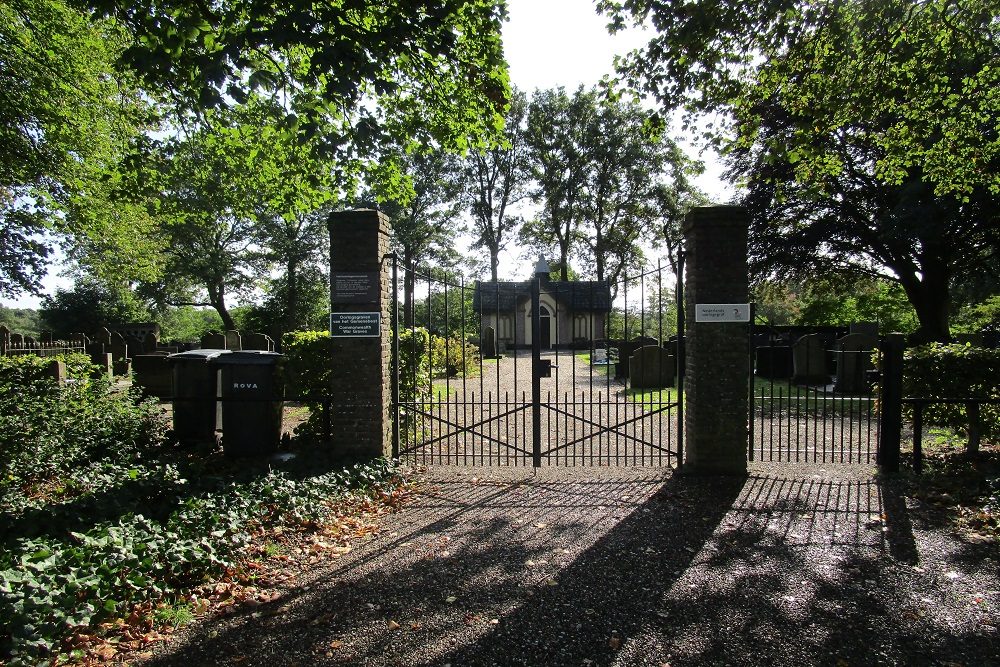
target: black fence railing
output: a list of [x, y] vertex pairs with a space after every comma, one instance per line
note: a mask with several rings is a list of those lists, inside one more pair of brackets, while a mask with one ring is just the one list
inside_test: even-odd
[[985, 405], [1000, 405], [1000, 398], [967, 397], [957, 398], [903, 397], [900, 402], [912, 406], [912, 430], [913, 434], [912, 449], [914, 471], [919, 474], [923, 469], [923, 462], [924, 412], [931, 405], [957, 405], [964, 406], [966, 410], [968, 443], [967, 441], [966, 452], [971, 455], [977, 454], [980, 448], [982, 426], [980, 417], [981, 407]]

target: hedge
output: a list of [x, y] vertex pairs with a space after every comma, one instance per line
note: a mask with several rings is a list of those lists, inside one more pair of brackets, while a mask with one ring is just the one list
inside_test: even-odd
[[[935, 343], [908, 349], [904, 356], [903, 387], [904, 397], [961, 399], [966, 398], [1000, 398], [1000, 350], [980, 348], [965, 344], [944, 345]], [[948, 427], [958, 432], [968, 433], [969, 422], [965, 404], [931, 404], [924, 408], [924, 424]], [[983, 438], [996, 439], [1000, 434], [1000, 404], [983, 404], [980, 413], [980, 431]], [[904, 415], [912, 418], [913, 407], [912, 403], [903, 403]]]

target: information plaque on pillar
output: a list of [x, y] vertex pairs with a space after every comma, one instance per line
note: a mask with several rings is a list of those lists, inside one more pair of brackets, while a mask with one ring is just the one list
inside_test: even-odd
[[376, 272], [332, 272], [331, 281], [332, 287], [331, 296], [333, 304], [370, 304], [378, 302], [380, 286], [380, 274]]
[[380, 327], [380, 312], [342, 312], [330, 314], [330, 337], [377, 337], [381, 336]]
[[746, 303], [730, 304], [700, 304], [696, 304], [695, 321], [699, 323], [705, 322], [724, 323], [746, 323], [750, 321], [750, 304]]

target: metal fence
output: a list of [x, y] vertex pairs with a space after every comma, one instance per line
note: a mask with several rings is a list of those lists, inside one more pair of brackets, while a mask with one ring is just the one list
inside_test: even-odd
[[[394, 266], [395, 306], [399, 322], [392, 339], [399, 381], [394, 389], [395, 454], [423, 464], [605, 466], [660, 466], [675, 463], [682, 449], [676, 342], [667, 338], [677, 326], [673, 295], [667, 297], [662, 266], [614, 283], [592, 281], [560, 282], [537, 276], [525, 281], [464, 282], [433, 270]], [[630, 358], [642, 347], [654, 347], [642, 353], [657, 364], [642, 367], [648, 381], [640, 387], [629, 373]]]

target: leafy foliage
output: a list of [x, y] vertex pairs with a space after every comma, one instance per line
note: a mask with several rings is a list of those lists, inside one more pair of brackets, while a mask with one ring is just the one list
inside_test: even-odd
[[58, 338], [64, 338], [73, 333], [93, 334], [102, 327], [114, 324], [151, 321], [151, 315], [139, 298], [129, 289], [92, 278], [79, 279], [70, 289], [58, 288], [53, 296], [46, 296], [42, 303], [40, 315], [45, 325]]
[[160, 324], [161, 332], [161, 338], [166, 341], [198, 341], [209, 331], [220, 331], [223, 327], [222, 321], [217, 312], [211, 309], [199, 308], [188, 306], [180, 306], [178, 307], [167, 307], [154, 314], [154, 320]]
[[11, 308], [0, 305], [0, 325], [5, 326], [11, 331], [37, 337], [43, 328], [40, 324], [39, 317], [39, 313], [36, 309], [24, 308]]
[[858, 322], [877, 322], [881, 333], [900, 332], [909, 333], [916, 329], [917, 323], [913, 309], [901, 287], [893, 281], [863, 277], [853, 277], [848, 280], [815, 278], [799, 282], [784, 282], [763, 281], [754, 287], [758, 314], [771, 325], [847, 325]]
[[997, 220], [1000, 197], [1000, 133], [992, 120], [1000, 108], [1000, 71], [995, 66], [997, 1], [983, 0], [955, 3], [948, 0], [823, 3], [769, 0], [749, 8], [734, 2], [659, 3], [606, 1], [598, 6], [610, 13], [615, 30], [629, 21], [651, 21], [659, 32], [644, 52], [632, 54], [621, 65], [628, 82], [658, 96], [664, 107], [721, 112], [733, 123], [712, 134], [730, 155], [733, 175], [748, 182], [747, 204], [753, 216], [752, 249], [756, 271], [779, 278], [845, 269], [870, 275], [892, 274], [906, 292], [919, 318], [921, 340], [948, 340], [950, 290], [956, 277], [981, 271], [995, 263], [1000, 243]]
[[135, 38], [123, 59], [155, 89], [173, 91], [185, 108], [194, 110], [224, 107], [230, 99], [241, 105], [255, 91], [271, 93], [288, 108], [284, 125], [307, 141], [319, 140], [325, 152], [343, 157], [355, 150], [365, 153], [389, 135], [404, 136], [414, 142], [429, 143], [431, 138], [450, 148], [465, 148], [470, 138], [491, 132], [499, 125], [499, 112], [509, 92], [499, 33], [505, 10], [500, 2], [472, 0], [432, 6], [400, 0], [371, 3], [247, 2], [228, 0], [210, 5], [171, 0], [124, 4], [107, 0], [94, 0], [89, 4], [102, 13], [114, 16]]
[[37, 291], [50, 254], [50, 232], [67, 232], [124, 249], [125, 245], [113, 242], [129, 236], [128, 226], [119, 219], [119, 212], [103, 207], [95, 193], [102, 190], [106, 174], [119, 165], [139, 127], [148, 121], [145, 103], [139, 98], [133, 79], [116, 71], [113, 65], [125, 46], [125, 38], [112, 22], [94, 20], [63, 0], [16, 0], [0, 5], [0, 150], [0, 296], [11, 296], [24, 291]]
[[[118, 508], [120, 516], [109, 520], [90, 519], [91, 524], [68, 532], [50, 519], [47, 534], [26, 538], [9, 531], [0, 551], [0, 648], [15, 665], [34, 664], [57, 653], [62, 639], [72, 632], [102, 621], [126, 616], [134, 604], [145, 600], [175, 599], [195, 585], [231, 570], [240, 562], [255, 535], [269, 528], [321, 521], [333, 512], [332, 501], [352, 489], [363, 489], [384, 484], [397, 473], [393, 463], [381, 460], [344, 469], [303, 475], [294, 471], [269, 471], [256, 478], [206, 488], [204, 481], [184, 479], [175, 464], [140, 464], [120, 471], [111, 482], [113, 487], [123, 487], [143, 479], [152, 481], [159, 503], [150, 517], [148, 501], [128, 502]], [[74, 522], [80, 523], [80, 514], [74, 511]]]
[[480, 361], [479, 348], [471, 343], [457, 337], [445, 337], [433, 335], [431, 339], [431, 367], [434, 375], [449, 376], [461, 375], [466, 376], [470, 375], [477, 371]]
[[499, 145], [484, 147], [470, 153], [466, 159], [464, 169], [465, 186], [464, 199], [471, 215], [474, 238], [473, 248], [485, 248], [489, 254], [490, 280], [498, 281], [499, 254], [516, 235], [523, 221], [514, 208], [530, 196], [531, 168], [526, 133], [527, 98], [522, 91], [514, 90], [505, 115], [504, 134]]
[[107, 377], [92, 379], [89, 359], [83, 355], [65, 355], [68, 380], [62, 387], [44, 372], [51, 359], [26, 355], [13, 357], [0, 357], [0, 502], [15, 502], [33, 487], [67, 474], [76, 466], [90, 460], [122, 461], [132, 458], [142, 449], [155, 446], [162, 439], [165, 427], [159, 412], [152, 403], [140, 403], [132, 392], [115, 389]]
[[[535, 92], [529, 106], [526, 138], [537, 188], [532, 197], [543, 207], [539, 218], [525, 224], [521, 231], [522, 240], [545, 253], [557, 249], [562, 281], [568, 279], [567, 265], [571, 253], [584, 258], [587, 264], [593, 265], [595, 278], [616, 283], [625, 273], [637, 271], [644, 263], [642, 244], [648, 242], [659, 245], [664, 220], [678, 220], [698, 197], [687, 178], [698, 169], [665, 134], [664, 129], [637, 101], [626, 102], [597, 89], [587, 90], [582, 87], [570, 96], [562, 89]], [[675, 257], [676, 245], [669, 248]]]
[[409, 329], [401, 329], [399, 333], [399, 352], [400, 402], [412, 402], [419, 396], [429, 395], [431, 388], [431, 369], [430, 336], [425, 328], [413, 328]]
[[[1000, 351], [956, 344], [950, 345], [933, 344], [908, 349], [904, 358], [904, 396], [927, 398], [1000, 398]], [[961, 403], [946, 405], [929, 405], [924, 410], [925, 424], [945, 426], [960, 432], [968, 432], [969, 422], [966, 405]], [[1000, 438], [1000, 404], [983, 405], [980, 410], [980, 423], [981, 433], [984, 438]], [[912, 405], [904, 403], [904, 409], [912, 416]]]
[[309, 409], [308, 419], [296, 428], [296, 435], [306, 440], [315, 440], [323, 437], [324, 431], [322, 406], [325, 398], [329, 393], [332, 370], [329, 363], [331, 346], [334, 342], [327, 331], [294, 331], [285, 334], [283, 340], [283, 351], [286, 356], [284, 369], [287, 375], [287, 394], [294, 399], [304, 398], [303, 402]]

